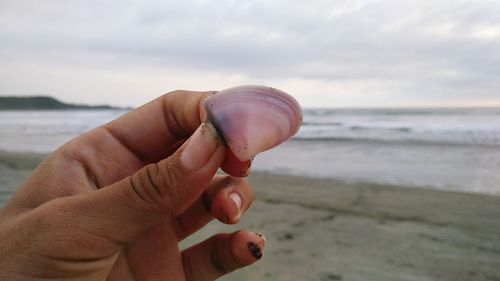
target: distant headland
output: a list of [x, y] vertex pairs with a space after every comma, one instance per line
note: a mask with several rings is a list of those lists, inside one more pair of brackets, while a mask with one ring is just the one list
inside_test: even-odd
[[78, 104], [72, 104], [64, 103], [54, 98], [47, 96], [18, 97], [11, 96], [9, 97], [0, 97], [0, 110], [66, 110], [89, 109], [89, 110], [96, 109], [126, 109], [107, 105], [99, 105], [95, 106]]

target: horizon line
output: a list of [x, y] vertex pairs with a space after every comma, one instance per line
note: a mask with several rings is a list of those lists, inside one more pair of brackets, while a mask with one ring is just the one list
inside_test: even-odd
[[[468, 105], [464, 104], [452, 105], [444, 105], [434, 104], [426, 105], [420, 104], [410, 105], [406, 104], [398, 105], [382, 105], [378, 104], [374, 105], [346, 105], [324, 106], [301, 106], [305, 110], [337, 109], [500, 109], [500, 103], [491, 105], [477, 104], [472, 104]], [[0, 98], [24, 98], [47, 97], [52, 98], [61, 102], [65, 103], [78, 105], [101, 106], [107, 106], [124, 109], [134, 109], [140, 107], [141, 105], [133, 106], [135, 105], [118, 105], [110, 103], [92, 103], [69, 101], [64, 100], [66, 99], [61, 99], [52, 95], [45, 94], [33, 95], [6, 95], [0, 94]]]

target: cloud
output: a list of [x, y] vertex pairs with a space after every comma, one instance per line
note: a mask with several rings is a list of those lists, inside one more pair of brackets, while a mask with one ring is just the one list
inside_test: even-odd
[[[61, 1], [39, 2], [18, 0], [0, 2], [0, 72], [3, 78], [0, 92], [28, 94], [41, 91], [81, 101], [89, 101], [82, 87], [92, 85], [94, 99], [112, 102], [115, 96], [108, 93], [118, 91], [134, 97], [132, 90], [146, 90], [148, 98], [170, 88], [197, 88], [202, 85], [211, 88], [220, 88], [237, 83], [270, 83], [295, 93], [301, 102], [309, 106], [334, 105], [354, 106], [385, 105], [481, 104], [498, 101], [500, 66], [500, 3], [496, 1], [370, 1], [331, 1], [327, 0], [309, 1], [288, 0], [266, 1], [186, 1], [181, 5], [176, 1]], [[126, 89], [121, 89], [119, 81], [126, 78]], [[133, 103], [140, 103], [143, 99], [135, 97]]]

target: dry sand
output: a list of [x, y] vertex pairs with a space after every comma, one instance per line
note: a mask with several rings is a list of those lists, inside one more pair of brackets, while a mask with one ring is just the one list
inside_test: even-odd
[[[250, 177], [258, 197], [239, 225], [227, 227], [217, 222], [211, 223], [201, 232], [182, 243], [187, 245], [221, 231], [231, 231], [241, 227], [265, 233], [268, 241], [263, 259], [255, 265], [227, 276], [223, 280], [390, 280], [481, 280], [500, 281], [500, 197], [482, 195], [445, 192], [422, 189], [361, 184], [349, 184], [327, 179], [315, 179], [255, 173]], [[32, 154], [19, 154], [0, 152], [0, 202], [4, 201], [10, 192], [18, 186], [43, 156]]]

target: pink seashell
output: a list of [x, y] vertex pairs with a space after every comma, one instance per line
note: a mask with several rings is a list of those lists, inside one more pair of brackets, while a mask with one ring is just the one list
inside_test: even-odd
[[208, 114], [208, 119], [212, 122], [222, 135], [227, 145], [239, 161], [247, 161], [253, 159], [258, 153], [272, 148], [291, 138], [299, 130], [302, 120], [302, 111], [300, 106], [294, 98], [282, 91], [270, 87], [260, 86], [240, 86], [221, 91], [207, 98], [204, 103], [205, 108]]

